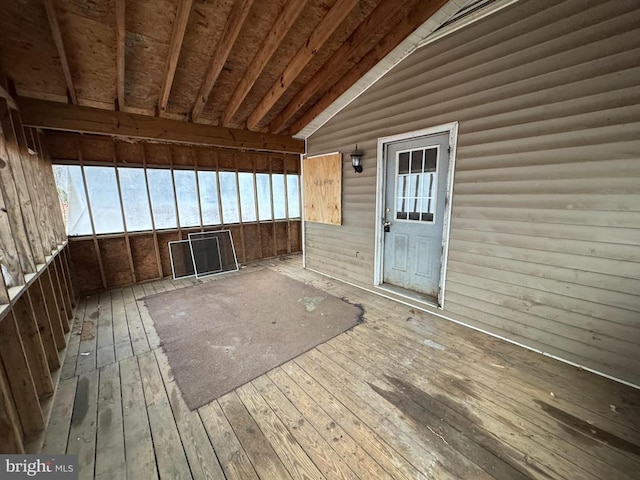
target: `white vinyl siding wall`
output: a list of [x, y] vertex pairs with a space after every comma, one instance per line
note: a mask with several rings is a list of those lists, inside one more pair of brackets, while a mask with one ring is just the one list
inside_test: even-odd
[[[378, 138], [458, 121], [459, 129], [444, 312], [449, 317], [640, 386], [640, 5], [637, 0], [522, 0], [508, 8], [413, 53], [308, 139], [308, 155], [343, 151], [343, 226], [306, 223], [306, 266], [370, 289], [373, 285], [376, 184], [376, 143]], [[365, 151], [363, 174], [354, 174], [347, 154], [357, 145]]]

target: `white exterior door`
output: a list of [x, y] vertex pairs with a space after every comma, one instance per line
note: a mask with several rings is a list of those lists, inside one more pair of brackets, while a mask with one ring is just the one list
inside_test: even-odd
[[443, 237], [449, 158], [449, 132], [388, 143], [385, 148], [386, 162], [383, 237], [383, 284], [402, 288], [438, 300], [443, 256]]

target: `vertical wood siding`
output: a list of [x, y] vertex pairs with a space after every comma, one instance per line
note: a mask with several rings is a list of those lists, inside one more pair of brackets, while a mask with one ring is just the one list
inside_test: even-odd
[[[373, 285], [377, 138], [458, 121], [459, 129], [445, 302], [446, 316], [640, 386], [640, 82], [640, 6], [636, 0], [529, 0], [523, 0], [505, 10], [416, 51], [308, 139], [308, 154], [343, 151], [343, 226], [306, 223], [307, 267], [368, 287]], [[357, 143], [365, 152], [363, 174], [353, 173], [347, 154]]]

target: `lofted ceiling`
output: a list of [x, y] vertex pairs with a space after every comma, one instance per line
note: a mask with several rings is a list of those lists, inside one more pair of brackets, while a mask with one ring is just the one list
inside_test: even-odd
[[0, 8], [0, 29], [3, 33], [0, 49], [0, 67], [12, 84], [18, 96], [203, 124], [277, 134], [292, 135], [298, 132], [438, 10], [447, 0], [10, 0]]

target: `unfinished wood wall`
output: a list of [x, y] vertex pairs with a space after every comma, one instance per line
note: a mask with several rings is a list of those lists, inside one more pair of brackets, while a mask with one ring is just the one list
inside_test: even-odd
[[[187, 239], [189, 233], [222, 229], [230, 229], [233, 238], [239, 262], [243, 263], [301, 251], [301, 221], [294, 219], [246, 222], [241, 220], [237, 223], [212, 226], [186, 227], [138, 232], [125, 232], [121, 234], [96, 235], [69, 238], [70, 256], [82, 294], [172, 275], [167, 242]], [[246, 152], [235, 150], [140, 142], [136, 143], [125, 142], [104, 137], [56, 133], [48, 133], [46, 137], [48, 152], [55, 163], [63, 164], [131, 166], [168, 168], [173, 171], [179, 169], [280, 174], [299, 174], [299, 160], [297, 156], [278, 153]]]
[[51, 398], [54, 391], [76, 299], [70, 273], [64, 227], [56, 192], [50, 159], [45, 156], [41, 147], [42, 137], [37, 131], [22, 128], [19, 112], [10, 109], [4, 99], [0, 99], [0, 260], [3, 272], [0, 276], [0, 453], [21, 453], [35, 450], [38, 434], [43, 431], [51, 406]]
[[335, 151], [350, 152], [356, 143], [365, 151], [363, 174], [353, 174], [347, 161], [343, 161], [343, 227], [306, 223], [306, 266], [372, 288], [374, 274], [374, 228], [381, 215], [375, 211], [377, 138], [458, 121], [459, 129], [444, 312], [449, 317], [640, 386], [640, 106], [640, 6], [636, 0], [597, 1], [593, 0], [522, 0], [508, 8], [413, 53], [308, 139], [308, 154], [315, 155]]

